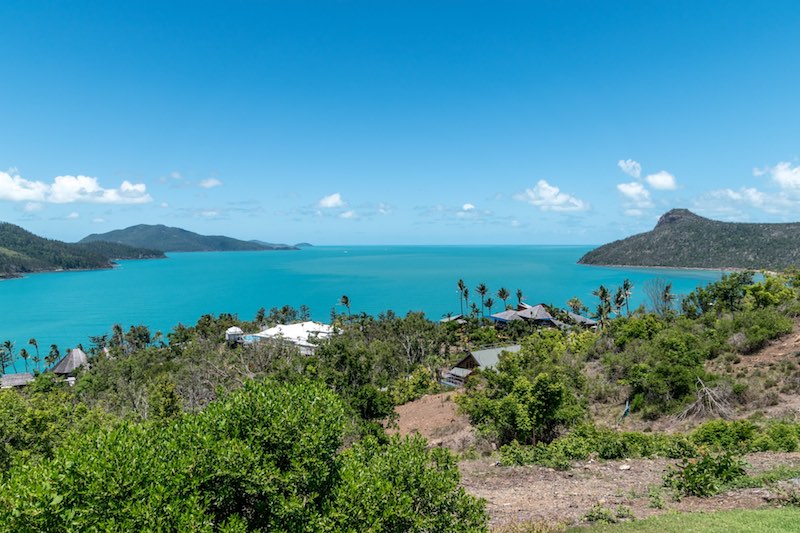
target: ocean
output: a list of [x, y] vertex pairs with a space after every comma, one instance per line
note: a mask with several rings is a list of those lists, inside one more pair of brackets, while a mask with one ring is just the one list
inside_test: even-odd
[[[576, 262], [591, 246], [486, 246], [345, 246], [304, 248], [298, 251], [173, 253], [160, 260], [120, 261], [118, 268], [96, 271], [45, 273], [0, 282], [0, 343], [11, 339], [17, 353], [21, 347], [33, 351], [27, 340], [36, 338], [43, 358], [52, 343], [58, 345], [62, 353], [81, 342], [88, 347], [90, 336], [108, 333], [115, 322], [127, 327], [142, 324], [165, 334], [178, 324], [193, 325], [202, 314], [229, 312], [249, 321], [260, 308], [308, 305], [315, 320], [329, 321], [331, 310], [346, 311], [338, 303], [342, 295], [350, 297], [352, 313], [377, 314], [390, 309], [399, 314], [421, 310], [433, 321], [460, 310], [457, 282], [461, 277], [470, 290], [470, 300], [478, 302], [475, 287], [484, 282], [496, 302], [492, 312], [500, 312], [502, 304], [495, 294], [502, 285], [512, 294], [509, 303], [516, 303], [515, 290], [522, 289], [527, 303], [545, 303], [563, 307], [571, 297], [577, 296], [592, 310], [598, 302], [591, 294], [601, 283], [614, 290], [626, 277], [633, 282], [631, 309], [646, 301], [644, 285], [657, 276], [673, 283], [673, 292], [680, 295], [720, 278], [720, 271], [596, 267], [580, 265]], [[25, 370], [22, 360], [16, 361], [16, 370]]]

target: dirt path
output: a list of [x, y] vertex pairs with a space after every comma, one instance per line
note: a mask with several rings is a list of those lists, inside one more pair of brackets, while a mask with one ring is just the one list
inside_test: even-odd
[[[612, 510], [624, 505], [638, 519], [670, 511], [712, 511], [766, 506], [783, 487], [747, 489], [733, 491], [708, 498], [688, 497], [674, 502], [669, 491], [661, 488], [663, 472], [675, 461], [660, 459], [577, 463], [570, 471], [558, 471], [538, 466], [502, 467], [487, 459], [461, 462], [462, 484], [472, 494], [486, 499], [492, 525], [500, 526], [517, 523], [577, 524], [596, 503]], [[751, 465], [747, 473], [757, 473], [777, 466], [800, 467], [800, 453], [762, 453], [750, 455], [746, 459]], [[659, 494], [664, 507], [660, 509], [652, 507], [658, 498], [651, 497], [652, 490]], [[800, 486], [800, 479], [793, 482]]]

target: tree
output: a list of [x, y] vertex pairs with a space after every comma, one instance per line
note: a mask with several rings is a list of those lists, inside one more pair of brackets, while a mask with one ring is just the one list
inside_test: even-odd
[[628, 316], [630, 316], [629, 301], [632, 294], [633, 285], [631, 281], [626, 278], [623, 282], [622, 288], [625, 300], [626, 312]]
[[567, 301], [567, 306], [576, 314], [580, 314], [587, 309], [586, 308], [582, 301], [576, 296]]
[[468, 287], [465, 286], [463, 290], [464, 303], [465, 303], [467, 309], [469, 309], [469, 291]]
[[665, 316], [672, 311], [675, 297], [672, 293], [672, 284], [668, 282], [665, 278], [657, 277], [647, 281], [644, 286], [644, 291], [650, 302], [653, 311], [660, 316]]
[[466, 286], [463, 279], [459, 279], [457, 283], [457, 290], [459, 294], [460, 304], [461, 315], [464, 316], [464, 298]]
[[35, 363], [35, 370], [39, 372], [39, 364], [41, 361], [39, 351], [38, 343], [36, 339], [34, 338], [30, 338], [28, 342], [29, 345], [34, 346], [36, 354], [33, 358], [33, 362]]
[[621, 316], [621, 311], [623, 307], [626, 303], [625, 293], [623, 287], [618, 287], [615, 293], [614, 300], [614, 311], [617, 316]]
[[351, 312], [351, 305], [350, 298], [346, 295], [342, 295], [340, 299], [340, 305], [346, 307], [348, 312], [348, 316], [350, 316]]
[[60, 352], [58, 346], [55, 344], [51, 344], [50, 350], [48, 354], [45, 359], [46, 368], [51, 366], [60, 359]]
[[521, 305], [524, 298], [523, 290], [518, 288], [516, 291], [516, 296], [518, 300], [518, 304]]
[[490, 297], [485, 300], [485, 305], [491, 316], [491, 312], [493, 305], [494, 307], [495, 301], [493, 300], [494, 299]]
[[5, 340], [0, 347], [0, 374], [5, 373], [7, 367], [10, 366], [13, 361], [14, 354], [13, 353], [13, 342], [9, 340]]
[[25, 368], [25, 373], [29, 372], [29, 367], [28, 363], [29, 355], [28, 351], [24, 348], [22, 348], [19, 353], [20, 357], [24, 360]]
[[483, 318], [484, 314], [483, 309], [484, 309], [484, 305], [485, 297], [488, 292], [488, 289], [485, 283], [480, 283], [476, 288], [476, 292], [480, 295], [481, 299], [481, 315]]
[[504, 287], [501, 287], [497, 292], [497, 297], [501, 300], [503, 301], [503, 310], [507, 309], [507, 300], [510, 296], [509, 290]]

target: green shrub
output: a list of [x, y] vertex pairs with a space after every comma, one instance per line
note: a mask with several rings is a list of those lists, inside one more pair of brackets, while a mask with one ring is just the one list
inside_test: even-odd
[[747, 464], [735, 456], [727, 452], [719, 455], [702, 454], [700, 458], [696, 460], [684, 459], [677, 467], [669, 469], [664, 477], [664, 485], [673, 489], [680, 495], [691, 495], [705, 497], [717, 494], [725, 485], [743, 477], [747, 474], [744, 469]]

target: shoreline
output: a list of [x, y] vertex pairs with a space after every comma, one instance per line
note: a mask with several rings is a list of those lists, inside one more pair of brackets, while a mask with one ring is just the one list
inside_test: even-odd
[[720, 272], [748, 272], [763, 273], [775, 275], [779, 275], [779, 272], [763, 269], [736, 267], [697, 267], [675, 266], [636, 265], [612, 264], [601, 264], [583, 263], [579, 261], [577, 264], [583, 266], [633, 269], [674, 270]]

